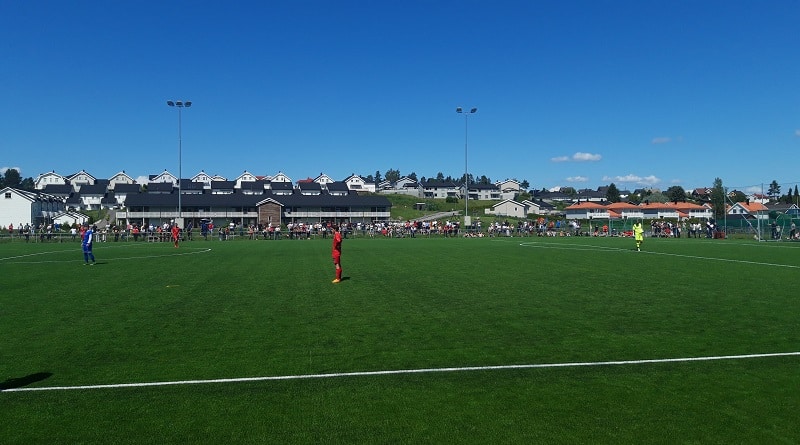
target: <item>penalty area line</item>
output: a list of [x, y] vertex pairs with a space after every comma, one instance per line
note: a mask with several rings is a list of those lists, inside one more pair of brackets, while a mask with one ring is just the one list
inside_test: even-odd
[[485, 371], [551, 368], [614, 366], [711, 361], [752, 359], [776, 357], [800, 356], [800, 351], [793, 352], [735, 355], [655, 359], [585, 362], [507, 365], [431, 368], [396, 370], [371, 371], [294, 375], [192, 380], [154, 382], [88, 385], [21, 388], [13, 388], [0, 390], [2, 392], [60, 391], [150, 387], [229, 383], [255, 382], [268, 381], [312, 379], [324, 379], [348, 377], [377, 376], [409, 374], [443, 373]]

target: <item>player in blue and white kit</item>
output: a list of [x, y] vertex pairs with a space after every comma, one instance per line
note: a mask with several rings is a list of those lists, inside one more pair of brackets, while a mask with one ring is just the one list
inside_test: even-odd
[[86, 228], [82, 238], [82, 245], [83, 253], [85, 261], [84, 265], [90, 264], [89, 261], [91, 258], [91, 264], [94, 265], [95, 263], [95, 258], [93, 254], [92, 249], [94, 231], [94, 227], [87, 226], [89, 224], [83, 224]]

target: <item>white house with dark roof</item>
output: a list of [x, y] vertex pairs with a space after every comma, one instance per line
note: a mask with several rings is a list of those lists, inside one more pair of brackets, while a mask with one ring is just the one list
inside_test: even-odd
[[320, 173], [320, 175], [313, 179], [313, 182], [315, 182], [323, 186], [323, 187], [328, 184], [336, 181], [326, 174], [322, 173]]
[[452, 198], [460, 198], [463, 192], [463, 188], [451, 181], [447, 181], [427, 180], [420, 183], [423, 195], [421, 196], [424, 198], [445, 199], [449, 197]]
[[294, 192], [294, 188], [292, 183], [283, 181], [273, 182], [269, 181], [268, 183], [268, 188], [273, 194], [278, 195], [289, 195]]
[[473, 183], [469, 185], [469, 200], [489, 200], [512, 199], [514, 198], [515, 193], [506, 193], [510, 196], [503, 196], [498, 186], [491, 184]]
[[322, 184], [312, 181], [310, 182], [300, 182], [298, 185], [298, 189], [302, 195], [320, 195], [322, 192]]
[[20, 223], [35, 226], [44, 223], [52, 222], [50, 221], [61, 212], [65, 210], [66, 206], [63, 199], [41, 192], [37, 192], [27, 191], [10, 187], [5, 187], [0, 192], [0, 226], [7, 227], [12, 223], [16, 228]]
[[108, 191], [107, 191], [106, 187], [101, 184], [93, 184], [91, 185], [87, 184], [82, 186], [79, 195], [81, 204], [81, 208], [88, 210], [95, 210], [101, 208], [102, 201]]
[[[204, 184], [204, 189], [210, 189], [211, 187], [212, 177], [206, 173], [202, 169], [200, 172], [191, 178], [192, 182], [200, 183]], [[224, 179], [217, 179], [219, 180], [225, 180]]]
[[270, 178], [270, 182], [276, 183], [277, 182], [284, 182], [293, 183], [292, 179], [282, 172], [278, 172], [276, 175]]
[[39, 174], [34, 182], [35, 188], [38, 190], [42, 190], [49, 185], [65, 185], [69, 184], [69, 180], [65, 177], [59, 174], [54, 171]]
[[326, 189], [328, 193], [333, 196], [343, 196], [348, 195], [351, 191], [348, 186], [344, 181], [336, 181], [326, 185]]
[[529, 206], [524, 203], [516, 201], [512, 199], [507, 199], [493, 205], [489, 208], [485, 208], [485, 214], [487, 215], [507, 217], [526, 218], [528, 215]]
[[257, 180], [255, 181], [247, 181], [239, 183], [239, 188], [243, 194], [257, 195], [263, 195], [267, 187], [267, 181], [263, 180]]
[[507, 180], [499, 181], [495, 182], [495, 186], [498, 188], [501, 193], [509, 193], [513, 194], [520, 193], [522, 190], [521, 184], [517, 180], [511, 179], [505, 179]]
[[127, 196], [134, 194], [140, 193], [141, 189], [140, 184], [119, 184], [115, 186], [114, 193], [114, 197], [118, 205], [124, 205]]
[[131, 184], [135, 184], [136, 181], [123, 170], [109, 178], [109, 184], [108, 188], [114, 191], [117, 185], [125, 184], [129, 185]]
[[376, 192], [376, 187], [374, 182], [367, 182], [364, 178], [359, 175], [355, 174], [350, 174], [343, 182], [347, 185], [348, 189], [357, 192]]
[[256, 176], [250, 173], [246, 170], [241, 174], [241, 175], [234, 180], [236, 188], [240, 188], [242, 182], [253, 182], [257, 181], [257, 180]]
[[169, 172], [165, 169], [161, 174], [155, 175], [150, 176], [149, 183], [166, 183], [168, 182], [176, 186], [177, 186], [178, 182], [177, 177]]
[[67, 177], [68, 181], [73, 187], [74, 191], [80, 191], [81, 187], [85, 185], [94, 185], [96, 182], [96, 178], [84, 170], [81, 171], [68, 176]]

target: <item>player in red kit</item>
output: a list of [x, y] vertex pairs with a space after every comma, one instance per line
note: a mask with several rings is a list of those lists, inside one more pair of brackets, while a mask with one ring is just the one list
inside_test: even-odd
[[342, 238], [341, 234], [337, 225], [332, 225], [333, 235], [332, 256], [335, 267], [336, 272], [336, 276], [332, 283], [338, 283], [341, 281], [341, 277], [342, 271], [340, 257], [341, 259], [341, 252]]
[[174, 223], [171, 229], [171, 234], [175, 249], [176, 248], [180, 247], [178, 246], [180, 230], [177, 224], [178, 223]]

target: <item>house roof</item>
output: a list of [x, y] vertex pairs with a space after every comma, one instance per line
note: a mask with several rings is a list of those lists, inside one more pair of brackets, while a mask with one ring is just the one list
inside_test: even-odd
[[174, 185], [170, 182], [151, 182], [147, 184], [147, 190], [150, 194], [150, 192], [166, 192], [171, 193], [173, 189]]
[[[189, 206], [238, 207], [238, 206], [253, 207], [258, 203], [270, 199], [285, 206], [296, 207], [338, 207], [391, 207], [391, 203], [386, 197], [373, 195], [361, 196], [355, 193], [344, 195], [331, 195], [327, 193], [322, 193], [318, 195], [304, 195], [300, 193], [294, 193], [290, 195], [282, 195], [274, 194], [267, 190], [264, 194], [256, 195], [239, 193], [225, 194], [212, 194], [182, 195], [182, 205]], [[142, 194], [130, 195], [126, 200], [126, 207], [136, 206], [167, 207], [175, 205], [175, 196], [168, 194], [160, 194], [140, 193]]]
[[72, 186], [68, 184], [47, 184], [42, 190], [43, 192], [48, 193], [55, 195], [60, 195], [67, 196], [74, 191], [73, 190]]
[[117, 184], [114, 189], [115, 193], [119, 194], [120, 193], [136, 193], [140, 192], [141, 188], [140, 184], [127, 184], [123, 183], [121, 184]]
[[92, 185], [86, 184], [88, 185], [82, 185], [80, 189], [80, 196], [93, 195], [105, 195], [107, 191], [107, 187], [101, 184], [96, 184]]

